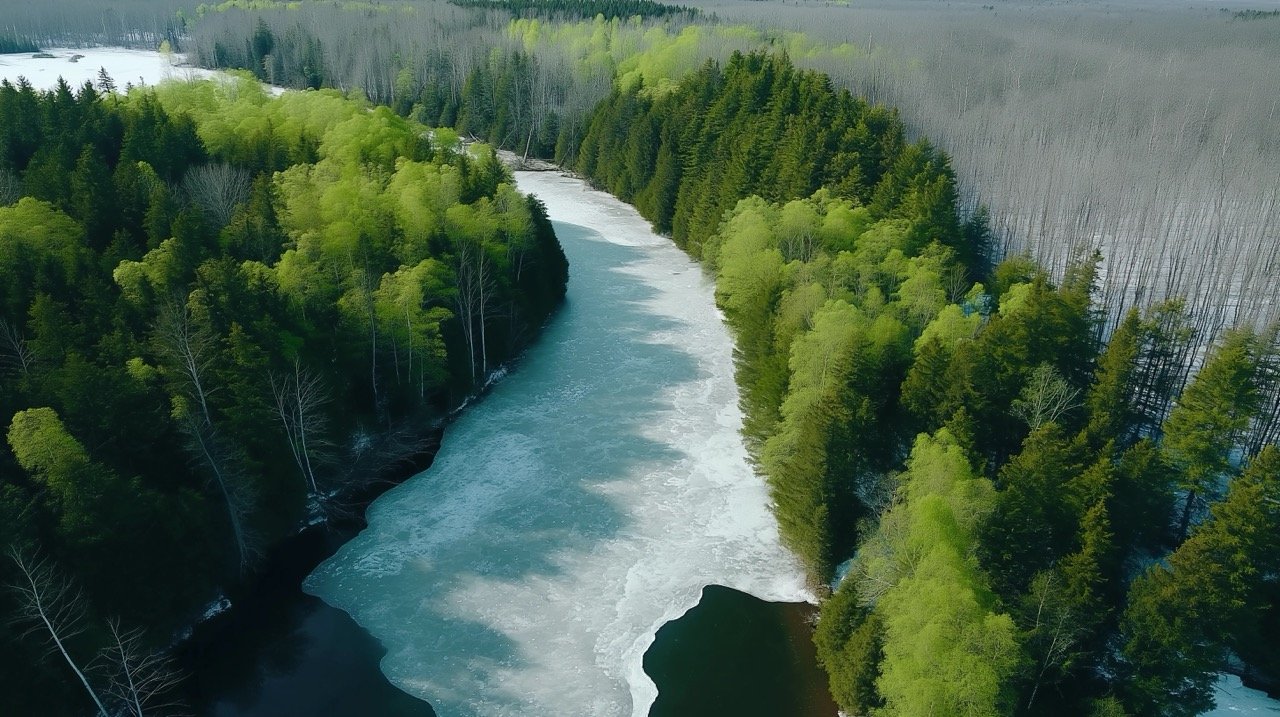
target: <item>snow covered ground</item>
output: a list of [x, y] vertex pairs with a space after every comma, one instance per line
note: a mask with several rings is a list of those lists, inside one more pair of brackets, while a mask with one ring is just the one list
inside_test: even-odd
[[[119, 48], [97, 48], [75, 49], [58, 48], [44, 51], [53, 58], [36, 58], [32, 53], [0, 54], [0, 78], [16, 82], [19, 76], [25, 76], [36, 89], [52, 89], [61, 75], [74, 90], [88, 80], [96, 85], [100, 68], [105, 68], [121, 92], [127, 84], [140, 84], [153, 85], [165, 79], [176, 78], [210, 77], [216, 75], [213, 71], [179, 65], [184, 61], [181, 55], [166, 56], [154, 51], [144, 51]], [[77, 55], [83, 56], [74, 62], [70, 59]]]
[[721, 584], [773, 601], [813, 600], [796, 559], [781, 546], [764, 484], [749, 468], [741, 439], [730, 337], [714, 305], [712, 283], [686, 256], [652, 231], [631, 207], [558, 173], [518, 173], [519, 188], [544, 200], [572, 263], [568, 303], [514, 372], [449, 428], [434, 466], [379, 499], [369, 510], [369, 527], [309, 577], [305, 589], [348, 611], [389, 649], [382, 668], [395, 684], [428, 700], [441, 715], [645, 715], [657, 691], [642, 669], [642, 659], [658, 628], [695, 605], [705, 584]]

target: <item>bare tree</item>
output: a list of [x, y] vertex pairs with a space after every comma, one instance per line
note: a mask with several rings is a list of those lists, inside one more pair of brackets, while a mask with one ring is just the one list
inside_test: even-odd
[[182, 395], [175, 405], [175, 411], [188, 438], [188, 448], [197, 461], [206, 467], [225, 504], [237, 549], [238, 560], [241, 571], [247, 570], [257, 555], [257, 543], [247, 525], [255, 500], [249, 481], [240, 471], [237, 451], [218, 436], [209, 402], [212, 390], [206, 378], [217, 352], [217, 337], [209, 330], [195, 321], [188, 306], [184, 303], [173, 301], [162, 306], [156, 325], [156, 337], [160, 353], [170, 360], [176, 372]]
[[18, 328], [0, 318], [0, 350], [3, 354], [5, 361], [23, 377], [28, 376], [34, 362], [34, 353]]
[[312, 495], [320, 494], [312, 458], [315, 453], [326, 446], [323, 439], [326, 417], [322, 409], [329, 399], [319, 375], [302, 367], [300, 361], [295, 359], [293, 371], [282, 376], [271, 373], [269, 377], [278, 417], [284, 429], [294, 458]]
[[941, 279], [943, 287], [947, 294], [948, 301], [955, 303], [960, 303], [971, 288], [971, 284], [968, 278], [968, 272], [966, 268], [957, 262], [945, 270]]
[[10, 547], [9, 557], [17, 567], [21, 576], [19, 582], [11, 586], [20, 601], [15, 621], [28, 625], [27, 634], [41, 633], [50, 644], [53, 651], [61, 655], [96, 706], [99, 714], [105, 717], [112, 717], [102, 698], [90, 683], [85, 672], [68, 651], [67, 642], [83, 632], [86, 609], [83, 594], [69, 579], [59, 573], [50, 561]]
[[206, 381], [206, 376], [216, 355], [217, 337], [194, 321], [189, 308], [185, 303], [175, 300], [162, 305], [156, 323], [156, 334], [160, 352], [172, 361], [179, 373], [186, 390], [199, 406], [199, 418], [205, 425], [212, 426], [213, 421], [209, 406], [210, 389]]
[[112, 640], [99, 656], [111, 676], [108, 693], [120, 707], [118, 714], [130, 717], [145, 717], [149, 714], [163, 713], [173, 717], [184, 704], [171, 692], [182, 682], [182, 676], [169, 657], [161, 652], [149, 649], [143, 643], [143, 634], [140, 629], [124, 630], [118, 619], [110, 619], [108, 625]]
[[14, 172], [8, 169], [0, 169], [0, 206], [7, 206], [17, 201], [22, 196], [22, 187], [21, 178]]
[[1051, 364], [1042, 363], [1033, 371], [1019, 398], [1012, 403], [1012, 414], [1025, 421], [1033, 432], [1048, 422], [1054, 422], [1066, 412], [1080, 405], [1080, 390], [1070, 385]]
[[1033, 579], [1027, 598], [1034, 601], [1036, 609], [1033, 622], [1028, 629], [1029, 640], [1040, 655], [1036, 677], [1026, 705], [1029, 710], [1033, 706], [1046, 677], [1053, 671], [1060, 670], [1068, 662], [1078, 643], [1082, 632], [1079, 617], [1062, 597], [1057, 572], [1049, 571], [1038, 575]]
[[183, 178], [183, 188], [188, 195], [219, 228], [229, 224], [237, 207], [249, 198], [251, 186], [251, 177], [247, 170], [224, 163], [200, 165], [189, 170]]
[[460, 238], [455, 241], [454, 264], [457, 280], [457, 291], [454, 296], [457, 313], [468, 349], [471, 382], [475, 384], [477, 358], [479, 358], [481, 377], [487, 374], [486, 324], [489, 317], [493, 278], [489, 259], [482, 241], [468, 238]]
[[1249, 455], [1255, 455], [1268, 445], [1276, 444], [1280, 439], [1280, 320], [1271, 324], [1259, 337], [1257, 365], [1255, 379], [1258, 385], [1259, 395], [1259, 409], [1252, 422], [1247, 440], [1246, 449]]
[[228, 518], [236, 546], [239, 569], [243, 574], [258, 560], [261, 547], [257, 538], [248, 524], [248, 518], [252, 514], [256, 499], [249, 480], [238, 467], [243, 463], [234, 448], [226, 444], [217, 434], [212, 424], [203, 423], [198, 416], [184, 411], [182, 427], [188, 438], [188, 448], [197, 462], [206, 468], [226, 507]]

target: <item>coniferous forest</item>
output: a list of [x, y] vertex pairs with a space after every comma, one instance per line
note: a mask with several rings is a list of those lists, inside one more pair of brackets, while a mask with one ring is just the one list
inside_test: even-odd
[[25, 84], [0, 84], [0, 119], [6, 129], [0, 163], [24, 196], [0, 210], [4, 281], [2, 406], [8, 416], [0, 526], [11, 556], [4, 561], [4, 612], [32, 617], [6, 626], [5, 689], [14, 713], [45, 714], [83, 704], [84, 693], [61, 687], [67, 663], [31, 672], [48, 639], [68, 644], [66, 661], [84, 669], [102, 647], [115, 683], [224, 586], [253, 570], [266, 549], [305, 519], [420, 449], [428, 428], [531, 339], [563, 294], [567, 267], [539, 203], [516, 193], [492, 152], [464, 153], [455, 139], [330, 91], [272, 99], [251, 79], [225, 84], [182, 84], [120, 96], [87, 86], [40, 93]]
[[[863, 57], [859, 46], [827, 45], [801, 34], [754, 30], [643, 2], [575, 3], [287, 3], [234, 1], [186, 11], [173, 34], [201, 65], [249, 71], [231, 83], [174, 83], [116, 94], [113, 81], [40, 93], [23, 83], [0, 85], [0, 358], [0, 413], [8, 423], [0, 463], [0, 543], [11, 546], [0, 610], [20, 617], [1, 630], [0, 692], [15, 713], [78, 713], [127, 699], [118, 686], [135, 674], [168, 680], [155, 651], [225, 584], [253, 571], [264, 549], [365, 479], [421, 447], [416, 439], [533, 339], [563, 296], [568, 267], [540, 204], [517, 193], [493, 150], [458, 137], [557, 162], [634, 207], [716, 278], [716, 300], [733, 334], [747, 450], [768, 488], [781, 532], [824, 599], [813, 637], [835, 701], [847, 715], [1055, 715], [1191, 717], [1213, 707], [1216, 676], [1232, 665], [1274, 686], [1280, 675], [1280, 325], [1240, 310], [1275, 299], [1211, 294], [1225, 284], [1164, 282], [1168, 292], [1118, 287], [1116, 265], [1088, 238], [1023, 254], [1020, 219], [994, 216], [914, 119], [811, 67]], [[415, 36], [389, 29], [410, 15], [432, 30]], [[1220, 229], [1251, 204], [1220, 201]], [[1275, 253], [1264, 212], [1255, 255]], [[390, 45], [369, 49], [351, 38], [384, 31]], [[315, 90], [271, 96], [257, 81]], [[15, 42], [49, 36], [43, 28], [14, 34]], [[1214, 21], [1273, 22], [1265, 13]]]

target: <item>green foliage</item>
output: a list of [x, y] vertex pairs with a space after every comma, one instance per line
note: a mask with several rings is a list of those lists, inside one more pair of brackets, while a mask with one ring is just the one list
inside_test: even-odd
[[1164, 446], [1171, 461], [1181, 474], [1180, 486], [1191, 493], [1213, 494], [1217, 480], [1232, 472], [1231, 450], [1241, 443], [1244, 431], [1260, 405], [1256, 382], [1257, 356], [1256, 336], [1250, 331], [1238, 330], [1228, 333], [1181, 396], [1164, 425]]
[[[761, 53], [735, 54], [724, 67], [709, 63], [670, 91], [651, 98], [641, 86], [617, 90], [594, 111], [577, 156], [577, 168], [596, 183], [635, 205], [661, 231], [670, 231], [676, 242], [696, 256], [715, 260], [714, 242], [707, 243], [720, 226], [721, 216], [743, 198], [755, 193], [775, 203], [804, 197], [824, 187], [838, 197], [864, 204], [878, 197], [869, 207], [869, 218], [906, 218], [909, 236], [901, 248], [910, 256], [933, 240], [957, 247], [961, 241], [955, 212], [954, 181], [945, 157], [926, 144], [905, 146], [901, 125], [892, 113], [833, 89], [825, 75], [796, 70], [785, 57]], [[805, 259], [820, 242], [815, 232], [786, 231], [781, 247], [787, 259]], [[786, 223], [804, 226], [804, 218], [798, 214]]]
[[993, 492], [990, 482], [974, 476], [965, 455], [945, 430], [934, 437], [919, 436], [909, 461], [898, 501], [882, 519], [880, 528], [863, 550], [854, 569], [863, 595], [874, 599], [874, 611], [883, 617], [885, 628], [882, 669], [876, 685], [890, 714], [988, 715], [1006, 713], [1012, 702], [1011, 680], [1022, 660], [1016, 629], [1010, 616], [997, 611], [995, 600], [973, 555], [977, 526], [992, 506]]
[[1154, 565], [1132, 585], [1122, 625], [1126, 699], [1137, 715], [1195, 715], [1213, 705], [1213, 681], [1229, 646], [1255, 629], [1263, 604], [1263, 587], [1276, 573], [1280, 531], [1280, 452], [1271, 446], [1261, 452], [1231, 485], [1224, 499], [1213, 506], [1210, 518], [1194, 530], [1190, 538], [1169, 557], [1167, 563]]
[[1070, 482], [1084, 470], [1082, 446], [1064, 436], [1055, 424], [1050, 424], [1028, 436], [1021, 452], [1004, 464], [999, 474], [1000, 492], [990, 519], [982, 528], [983, 562], [993, 574], [998, 591], [1005, 596], [1019, 595], [1026, 590], [1033, 575], [1052, 566], [1071, 549], [1084, 507], [1080, 497], [1069, 495]]
[[861, 603], [854, 579], [842, 582], [833, 595], [822, 604], [820, 618], [813, 636], [820, 664], [828, 672], [831, 693], [842, 710], [851, 715], [865, 715], [883, 704], [876, 687], [880, 663], [883, 658], [884, 628], [881, 616]]
[[[121, 96], [0, 84], [0, 168], [21, 177], [24, 197], [0, 210], [0, 412], [12, 418], [0, 459], [0, 541], [38, 546], [82, 587], [92, 617], [118, 616], [162, 639], [246, 568], [264, 546], [292, 532], [309, 503], [349, 489], [346, 472], [371, 479], [404, 456], [379, 433], [422, 424], [456, 406], [484, 377], [485, 370], [515, 356], [563, 297], [568, 267], [541, 204], [517, 193], [490, 151], [460, 152], [455, 138], [329, 91], [270, 98], [254, 80], [174, 83]], [[2, 668], [43, 680], [40, 664], [5, 659]], [[5, 653], [23, 659], [20, 636], [3, 631]], [[9, 582], [11, 567], [0, 567], [0, 582]]]

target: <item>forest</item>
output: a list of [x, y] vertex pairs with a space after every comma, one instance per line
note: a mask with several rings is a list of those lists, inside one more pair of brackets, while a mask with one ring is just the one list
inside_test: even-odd
[[[9, 549], [0, 571], [7, 586], [0, 611], [21, 617], [4, 627], [4, 688], [14, 713], [47, 714], [132, 703], [138, 713], [170, 683], [164, 661], [152, 654], [230, 583], [253, 571], [266, 548], [304, 522], [341, 508], [342, 498], [422, 449], [431, 425], [484, 383], [489, 372], [528, 343], [563, 296], [567, 266], [540, 204], [517, 193], [490, 149], [463, 151], [456, 138], [330, 91], [272, 99], [254, 80], [175, 84], [120, 96], [105, 73], [99, 85], [37, 92], [24, 82], [0, 84], [0, 173], [8, 193], [0, 210], [0, 272], [5, 278], [0, 324], [6, 442], [0, 454], [0, 539]], [[92, 670], [96, 687], [61, 689], [68, 674]], [[50, 640], [65, 660], [37, 659]]]
[[925, 142], [905, 143], [897, 116], [832, 90], [827, 77], [794, 69], [783, 57], [751, 54], [708, 66], [656, 101], [637, 90], [616, 92], [596, 110], [576, 167], [636, 207], [717, 273], [717, 298], [735, 335], [749, 449], [770, 486], [783, 536], [823, 584], [844, 568], [832, 597], [825, 602], [815, 637], [836, 700], [848, 714], [1196, 715], [1213, 706], [1212, 682], [1229, 652], [1273, 671], [1280, 656], [1265, 636], [1278, 630], [1274, 555], [1280, 547], [1280, 455], [1274, 446], [1280, 418], [1280, 330], [1226, 332], [1184, 391], [1186, 345], [1195, 329], [1180, 300], [1130, 312], [1104, 342], [1095, 254], [1069, 266], [1058, 284], [1031, 260], [1016, 257], [987, 267], [988, 237], [982, 214], [960, 221], [950, 160]]
[[[467, 159], [454, 137], [475, 137], [520, 155], [552, 158], [628, 202], [715, 275], [718, 301], [734, 334], [747, 446], [769, 488], [783, 536], [827, 596], [814, 637], [836, 701], [847, 714], [1195, 716], [1212, 706], [1215, 675], [1233, 662], [1276, 684], [1280, 627], [1280, 325], [1276, 322], [1275, 99], [1256, 93], [1274, 74], [1269, 16], [1175, 13], [1121, 29], [1104, 12], [955, 10], [949, 25], [922, 10], [801, 6], [781, 31], [744, 26], [776, 5], [732, 2], [711, 18], [604, 8], [591, 20], [503, 5], [287, 3], [233, 1], [181, 15], [180, 45], [202, 66], [244, 69], [273, 85], [336, 89], [269, 100], [246, 79], [232, 93], [201, 85], [106, 99], [92, 88], [49, 95], [5, 87], [0, 109], [9, 116], [65, 117], [40, 106], [61, 101], [95, 127], [8, 134], [0, 186], [22, 188], [7, 225], [48, 227], [49, 257], [13, 242], [3, 330], [14, 380], [3, 383], [9, 445], [3, 525], [40, 544], [94, 596], [88, 650], [108, 642], [110, 621], [188, 607], [215, 582], [207, 573], [178, 581], [190, 593], [137, 595], [147, 579], [193, 572], [192, 555], [232, 575], [252, 553], [248, 539], [287, 529], [252, 516], [301, 516], [319, 491], [306, 461], [339, 453], [339, 436], [446, 409], [527, 338], [562, 292], [565, 268], [537, 206], [514, 196], [491, 153]], [[129, 536], [98, 530], [73, 477], [85, 472], [139, 522], [153, 511], [179, 523], [191, 540], [135, 569], [159, 571], [111, 586], [93, 583], [94, 550]], [[173, 139], [129, 150], [128, 129], [145, 114]], [[1203, 94], [1205, 56], [1240, 71]], [[193, 482], [155, 473], [165, 456], [192, 466]], [[292, 484], [257, 485], [248, 475], [292, 476]], [[11, 636], [18, 665], [35, 649]], [[1169, 50], [1196, 32], [1196, 52]], [[335, 217], [345, 205], [376, 209]]]

